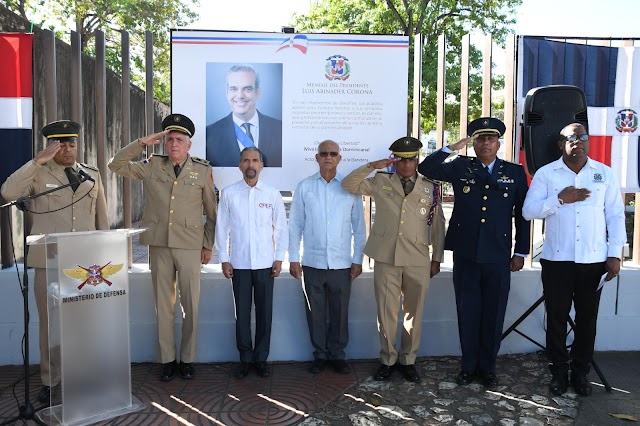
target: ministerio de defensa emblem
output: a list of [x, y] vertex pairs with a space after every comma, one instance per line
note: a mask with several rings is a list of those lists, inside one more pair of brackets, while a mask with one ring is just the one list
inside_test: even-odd
[[348, 60], [345, 56], [339, 55], [334, 55], [327, 58], [325, 66], [325, 77], [329, 80], [347, 80], [350, 76], [350, 66]]
[[111, 261], [102, 267], [95, 264], [88, 267], [79, 266], [73, 269], [64, 269], [65, 274], [70, 277], [78, 280], [82, 280], [82, 283], [78, 286], [78, 290], [80, 290], [87, 284], [96, 286], [104, 282], [111, 287], [112, 283], [105, 278], [116, 273], [122, 269], [123, 264], [111, 265]]

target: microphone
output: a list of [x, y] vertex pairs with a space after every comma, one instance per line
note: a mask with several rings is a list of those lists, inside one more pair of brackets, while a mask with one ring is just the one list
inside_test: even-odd
[[88, 181], [95, 182], [94, 178], [86, 172], [84, 170], [80, 169], [78, 172], [79, 176], [82, 178], [81, 182]]

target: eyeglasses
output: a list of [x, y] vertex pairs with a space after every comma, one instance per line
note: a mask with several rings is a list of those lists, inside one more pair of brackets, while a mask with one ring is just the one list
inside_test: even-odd
[[337, 157], [339, 154], [339, 152], [331, 151], [324, 151], [322, 152], [318, 152], [318, 155], [321, 157], [326, 157], [330, 156], [333, 157]]
[[585, 142], [589, 140], [589, 135], [587, 134], [583, 134], [579, 135], [573, 135], [565, 136], [566, 141], [575, 142], [578, 140]]

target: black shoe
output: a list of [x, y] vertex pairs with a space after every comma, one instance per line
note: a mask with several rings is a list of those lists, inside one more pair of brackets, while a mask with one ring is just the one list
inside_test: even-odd
[[313, 374], [317, 374], [323, 371], [328, 360], [324, 359], [315, 359], [312, 363], [311, 367], [310, 368], [310, 372]]
[[481, 375], [481, 380], [484, 387], [491, 390], [496, 389], [498, 385], [498, 379], [496, 375], [494, 373], [482, 372]]
[[338, 359], [332, 361], [333, 366], [336, 373], [343, 374], [348, 374], [350, 373], [350, 369], [346, 361], [342, 359]]
[[174, 359], [174, 361], [167, 363], [162, 364], [162, 369], [160, 377], [160, 381], [166, 382], [170, 381], [174, 378], [176, 373], [177, 365], [176, 361]]
[[269, 365], [264, 361], [258, 361], [256, 362], [255, 363], [255, 367], [259, 376], [265, 378], [270, 376], [271, 372]]
[[473, 374], [463, 371], [459, 371], [461, 372], [457, 375], [455, 380], [458, 385], [462, 386], [471, 384], [473, 380], [474, 376]]
[[246, 362], [240, 362], [240, 363], [236, 368], [233, 373], [233, 377], [240, 379], [245, 378], [248, 374], [250, 366], [250, 364]]
[[39, 402], [48, 404], [50, 403], [51, 393], [51, 387], [49, 386], [43, 386], [39, 392], [38, 394], [38, 398]]
[[416, 366], [412, 364], [410, 365], [400, 365], [399, 367], [405, 379], [410, 382], [417, 383], [421, 382], [421, 379], [417, 370], [415, 367]]
[[570, 383], [574, 388], [577, 393], [582, 396], [587, 396], [591, 395], [592, 391], [592, 387], [585, 374], [575, 373], [572, 369]]
[[385, 381], [389, 380], [395, 368], [395, 364], [394, 366], [389, 366], [385, 364], [380, 364], [380, 365], [377, 370], [373, 377], [374, 380], [379, 381]]
[[560, 372], [552, 375], [552, 379], [549, 385], [550, 392], [554, 395], [559, 396], [567, 392], [568, 386], [568, 375], [566, 371], [564, 372]]
[[195, 375], [195, 370], [192, 363], [185, 363], [181, 362], [179, 367], [180, 375], [181, 375], [183, 379], [187, 380], [192, 379]]

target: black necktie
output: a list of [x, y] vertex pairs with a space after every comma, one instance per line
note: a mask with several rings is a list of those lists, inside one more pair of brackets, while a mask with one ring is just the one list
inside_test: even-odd
[[176, 177], [178, 177], [181, 171], [181, 168], [179, 164], [175, 164], [177, 165], [174, 165], [174, 172]]
[[488, 179], [491, 175], [491, 173], [488, 166], [484, 165], [483, 166], [485, 173], [485, 174]]
[[77, 172], [72, 168], [71, 167], [67, 167], [64, 171], [74, 192], [76, 191], [79, 186], [80, 183]]
[[412, 179], [402, 179], [402, 184], [405, 195], [405, 196], [409, 194], [413, 189], [414, 187], [414, 183], [410, 180]]
[[245, 132], [250, 139], [251, 139], [251, 141], [255, 143], [255, 141], [251, 132], [250, 129], [251, 124], [247, 122], [246, 122], [242, 124], [243, 129], [244, 127]]

